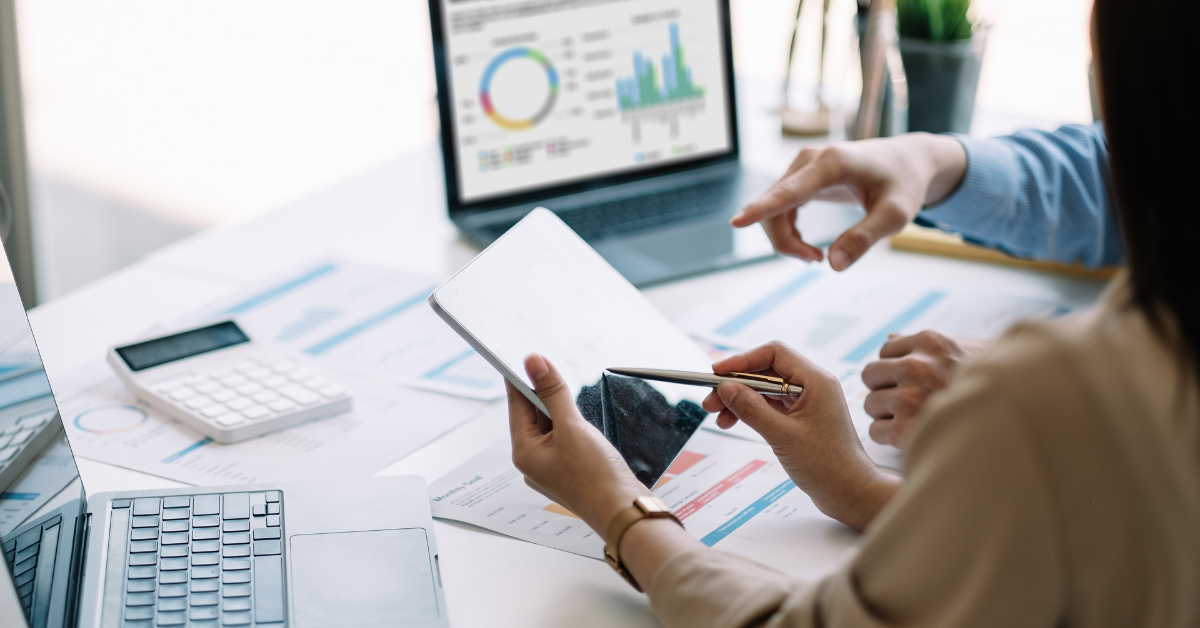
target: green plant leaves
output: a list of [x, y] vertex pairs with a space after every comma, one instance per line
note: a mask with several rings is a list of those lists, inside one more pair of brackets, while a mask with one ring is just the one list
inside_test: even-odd
[[897, 0], [897, 12], [899, 33], [901, 37], [943, 42], [968, 39], [972, 36], [973, 25], [967, 15], [970, 7], [970, 0]]

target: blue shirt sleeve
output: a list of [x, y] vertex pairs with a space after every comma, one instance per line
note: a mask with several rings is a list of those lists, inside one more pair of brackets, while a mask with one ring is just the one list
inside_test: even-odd
[[961, 234], [964, 238], [1020, 257], [1082, 263], [1090, 267], [1122, 263], [1125, 256], [1110, 197], [1110, 174], [1106, 139], [1101, 124], [1090, 125], [1067, 125], [1053, 132], [1024, 131], [1008, 136], [982, 140], [958, 137], [967, 152], [968, 168], [959, 188], [940, 204], [923, 209], [916, 222]]

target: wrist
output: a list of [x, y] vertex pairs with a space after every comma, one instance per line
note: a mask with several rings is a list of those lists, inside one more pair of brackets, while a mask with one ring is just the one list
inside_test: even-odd
[[967, 166], [967, 157], [965, 149], [959, 141], [952, 136], [921, 133], [917, 139], [922, 145], [921, 153], [926, 155], [929, 175], [929, 184], [924, 201], [925, 206], [937, 204], [944, 200], [958, 188], [965, 175]]
[[586, 515], [580, 513], [580, 515], [593, 530], [602, 535], [606, 534], [608, 527], [620, 512], [632, 506], [635, 500], [640, 497], [653, 495], [650, 491], [639, 483], [635, 486], [622, 486], [610, 491], [605, 491]]

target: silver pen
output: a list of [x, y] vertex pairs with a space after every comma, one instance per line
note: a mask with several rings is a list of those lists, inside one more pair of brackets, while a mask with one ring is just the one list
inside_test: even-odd
[[779, 396], [799, 396], [804, 388], [790, 384], [781, 378], [757, 374], [741, 373], [730, 373], [725, 375], [673, 370], [630, 368], [608, 368], [607, 371], [615, 374], [649, 380], [680, 384], [715, 388], [722, 382], [732, 382], [742, 384], [764, 395]]

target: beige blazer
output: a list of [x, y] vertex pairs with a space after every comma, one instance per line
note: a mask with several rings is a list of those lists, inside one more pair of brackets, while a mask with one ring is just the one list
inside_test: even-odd
[[1195, 376], [1180, 369], [1174, 344], [1161, 341], [1141, 312], [1130, 306], [1127, 279], [1119, 275], [1095, 309], [1079, 317], [1020, 325], [957, 374], [949, 389], [933, 398], [906, 444], [906, 485], [866, 531], [859, 553], [841, 571], [820, 582], [799, 582], [758, 564], [713, 549], [696, 550], [673, 558], [661, 568], [648, 590], [653, 608], [667, 627], [740, 627], [1011, 626], [1164, 627], [1200, 625], [1200, 406]]

